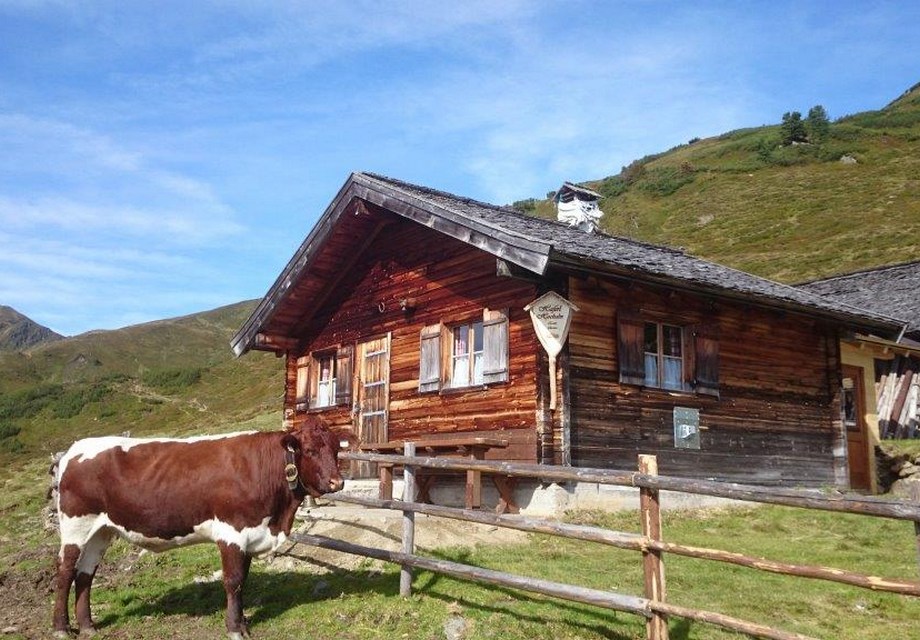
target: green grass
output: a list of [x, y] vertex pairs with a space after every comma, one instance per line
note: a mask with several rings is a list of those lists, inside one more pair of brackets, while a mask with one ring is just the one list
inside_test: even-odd
[[[444, 625], [452, 615], [464, 618], [468, 639], [542, 640], [603, 638], [618, 640], [644, 639], [644, 622], [636, 616], [547, 598], [506, 588], [487, 587], [427, 572], [417, 572], [411, 599], [398, 597], [399, 568], [371, 566], [319, 576], [294, 570], [272, 570], [257, 561], [246, 589], [246, 609], [256, 636], [267, 640], [293, 638], [444, 638]], [[840, 640], [877, 640], [912, 637], [920, 611], [919, 599], [877, 593], [821, 581], [788, 578], [712, 562], [665, 556], [668, 602], [718, 612], [816, 637]], [[916, 578], [917, 561], [910, 523], [775, 507], [665, 513], [664, 538], [676, 542], [721, 548], [782, 561], [826, 565], [890, 577]], [[206, 545], [160, 554], [140, 554], [119, 542], [111, 551], [94, 587], [94, 611], [104, 637], [203, 638], [219, 636], [223, 630], [224, 595], [221, 582], [195, 582], [219, 569], [216, 548]], [[444, 549], [433, 552], [437, 557], [542, 578], [638, 595], [643, 594], [640, 555], [599, 545], [534, 534], [524, 545]], [[672, 619], [669, 633], [674, 640], [725, 640], [743, 637], [708, 625]], [[635, 532], [640, 528], [635, 513], [573, 513], [570, 519]], [[300, 546], [294, 552], [309, 557], [310, 549]]]

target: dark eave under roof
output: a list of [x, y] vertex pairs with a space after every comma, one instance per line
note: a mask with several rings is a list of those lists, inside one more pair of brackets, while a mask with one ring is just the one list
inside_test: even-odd
[[252, 348], [277, 348], [259, 343], [260, 334], [287, 297], [294, 283], [304, 275], [346, 210], [358, 199], [382, 208], [476, 247], [539, 275], [543, 275], [551, 265], [559, 268], [608, 274], [815, 316], [842, 323], [862, 331], [897, 336], [904, 323], [890, 317], [861, 309], [844, 302], [771, 281], [694, 257], [677, 250], [600, 233], [586, 233], [555, 221], [528, 216], [509, 208], [497, 206], [369, 173], [355, 173], [350, 176], [244, 326], [231, 341], [234, 352], [239, 356]]

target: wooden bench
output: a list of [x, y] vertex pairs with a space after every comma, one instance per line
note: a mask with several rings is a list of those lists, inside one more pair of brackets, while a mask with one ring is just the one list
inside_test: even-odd
[[[416, 443], [416, 457], [457, 457], [484, 461], [486, 452], [491, 449], [502, 449], [508, 446], [508, 440], [491, 437], [458, 435], [446, 438], [424, 438], [408, 441]], [[499, 502], [496, 508], [497, 513], [516, 513], [520, 510], [514, 501], [513, 494], [517, 483], [516, 478], [493, 474], [489, 474], [499, 494]], [[466, 470], [465, 507], [468, 509], [481, 509], [481, 471]], [[430, 492], [437, 477], [449, 474], [431, 469], [421, 468], [416, 475], [419, 502], [431, 503]], [[383, 500], [392, 500], [394, 464], [378, 463], [379, 487], [379, 497]], [[360, 450], [373, 453], [402, 455], [404, 448], [404, 440], [376, 443], [368, 443], [361, 445]]]

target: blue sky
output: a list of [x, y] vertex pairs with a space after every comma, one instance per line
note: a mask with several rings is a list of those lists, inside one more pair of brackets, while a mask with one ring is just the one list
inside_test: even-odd
[[372, 171], [499, 204], [544, 195], [565, 180], [581, 181], [613, 174], [634, 159], [700, 137], [779, 121], [783, 112], [823, 104], [832, 118], [883, 106], [920, 80], [916, 39], [920, 2], [657, 2], [653, 1], [561, 2], [495, 0], [391, 2], [314, 0], [297, 2], [0, 0], [0, 301], [65, 335], [192, 313], [262, 296], [352, 170]]

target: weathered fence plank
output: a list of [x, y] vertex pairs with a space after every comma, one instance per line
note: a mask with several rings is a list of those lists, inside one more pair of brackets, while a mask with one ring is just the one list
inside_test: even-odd
[[305, 533], [293, 532], [289, 538], [300, 543], [354, 554], [453, 576], [458, 578], [518, 589], [605, 608], [632, 613], [645, 617], [650, 616], [647, 599], [617, 593], [558, 583], [546, 580], [521, 576], [462, 564], [450, 561], [428, 558], [359, 545]]
[[[414, 512], [410, 510], [403, 510], [403, 519], [402, 552], [407, 555], [414, 554], [415, 522]], [[404, 468], [404, 499], [409, 502], [414, 502], [416, 498], [416, 482], [415, 469], [407, 464]], [[411, 596], [412, 568], [408, 565], [403, 565], [400, 574], [400, 595], [406, 597]], [[404, 445], [404, 456], [409, 457], [415, 457], [415, 444], [407, 441]]]
[[547, 465], [493, 461], [453, 460], [446, 458], [409, 458], [379, 454], [345, 452], [340, 454], [341, 459], [385, 462], [400, 465], [405, 464], [434, 469], [461, 471], [473, 468], [483, 472], [518, 477], [528, 477], [548, 481], [565, 481], [588, 482], [689, 493], [746, 501], [831, 511], [853, 513], [920, 522], [920, 505], [909, 501], [884, 499], [875, 497], [838, 494], [827, 494], [811, 490], [774, 488], [752, 485], [660, 476], [651, 476], [635, 472], [602, 469], [562, 467]]
[[[661, 551], [647, 547], [642, 551], [645, 588], [645, 596], [652, 603], [662, 602], [666, 599], [665, 586], [664, 566]], [[656, 489], [642, 488], [640, 492], [640, 512], [643, 534], [649, 542], [661, 540], [661, 525], [659, 493]], [[658, 610], [652, 609], [653, 613], [647, 621], [647, 640], [668, 640], [667, 617]], [[651, 476], [657, 475], [657, 458], [652, 455], [640, 455], [638, 464], [641, 473]]]

